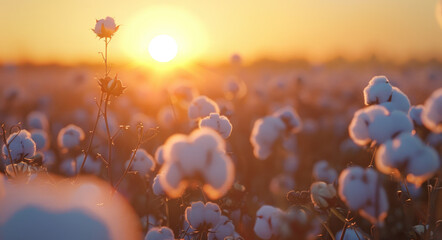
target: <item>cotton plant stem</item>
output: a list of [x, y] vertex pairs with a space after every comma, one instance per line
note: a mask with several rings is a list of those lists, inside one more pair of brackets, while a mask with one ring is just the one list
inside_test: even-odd
[[110, 95], [108, 93], [106, 96], [104, 110], [104, 117], [106, 128], [107, 135], [108, 139], [108, 160], [107, 158], [108, 166], [108, 175], [110, 184], [113, 185], [112, 176], [112, 148], [113, 140], [111, 135], [110, 132], [109, 126], [107, 113], [109, 102]]
[[332, 231], [329, 227], [328, 228], [327, 222], [321, 222], [322, 225], [326, 230], [332, 239], [332, 240], [336, 240]]
[[[2, 125], [2, 137], [3, 141], [8, 153], [8, 156], [10, 160], [15, 176], [17, 176], [17, 171], [15, 165], [14, 165], [11, 153], [9, 146], [9, 143], [7, 142], [6, 135], [6, 131], [4, 127], [5, 127], [3, 123]], [[12, 139], [11, 143], [13, 141]]]

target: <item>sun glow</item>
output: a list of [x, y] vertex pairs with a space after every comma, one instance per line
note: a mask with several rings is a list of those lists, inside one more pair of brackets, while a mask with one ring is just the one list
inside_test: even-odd
[[178, 46], [176, 42], [171, 36], [167, 35], [158, 35], [151, 40], [149, 44], [148, 50], [153, 59], [154, 59], [159, 62], [168, 62], [175, 58], [177, 54], [178, 50]]

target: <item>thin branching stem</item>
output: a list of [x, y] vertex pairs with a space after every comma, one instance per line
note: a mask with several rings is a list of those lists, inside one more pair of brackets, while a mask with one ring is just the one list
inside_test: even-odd
[[108, 93], [106, 96], [104, 110], [104, 117], [106, 128], [107, 135], [108, 141], [108, 160], [107, 158], [108, 166], [108, 174], [109, 180], [111, 185], [113, 185], [112, 176], [112, 150], [113, 140], [110, 131], [109, 127], [107, 111], [108, 109], [110, 95]]
[[[9, 146], [9, 143], [7, 142], [6, 135], [5, 125], [3, 123], [2, 126], [2, 137], [4, 144], [5, 148], [6, 147], [9, 159], [10, 159], [10, 164], [11, 162], [12, 166], [15, 176], [17, 176], [17, 171], [14, 164], [11, 153]], [[11, 142], [15, 139], [14, 137]]]

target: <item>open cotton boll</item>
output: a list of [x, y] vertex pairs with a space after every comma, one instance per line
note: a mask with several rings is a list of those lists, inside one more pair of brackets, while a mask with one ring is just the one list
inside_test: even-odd
[[200, 201], [196, 202], [193, 202], [190, 207], [187, 207], [185, 211], [185, 218], [192, 229], [197, 230], [206, 230], [215, 226], [216, 226], [221, 216], [221, 211], [218, 205], [214, 203], [209, 202], [205, 204]]
[[[138, 171], [141, 175], [145, 175], [151, 172], [155, 169], [155, 162], [153, 158], [146, 150], [142, 149], [138, 149], [132, 162], [129, 169], [133, 171]], [[130, 161], [130, 159], [126, 161], [125, 165], [126, 169], [129, 165]]]
[[[357, 240], [364, 239], [363, 234], [357, 231], [350, 227], [345, 230], [344, 238], [343, 236], [342, 240]], [[335, 239], [341, 239], [342, 234], [343, 230], [341, 228], [336, 234], [336, 235]]]
[[30, 129], [35, 129], [48, 130], [49, 126], [49, 123], [47, 117], [44, 113], [37, 111], [33, 111], [27, 115], [27, 124]]
[[410, 106], [410, 102], [407, 96], [399, 89], [393, 86], [393, 90], [390, 98], [389, 101], [379, 104], [385, 107], [391, 112], [396, 110], [408, 113]]
[[166, 227], [163, 227], [159, 228], [155, 227], [155, 228], [150, 229], [148, 233], [146, 235], [144, 239], [145, 240], [175, 240], [173, 232], [170, 228]]
[[163, 147], [163, 151], [164, 163], [160, 171], [161, 175], [160, 180], [167, 194], [171, 197], [179, 197], [187, 186], [189, 181], [201, 181], [205, 193], [212, 199], [216, 199], [224, 195], [229, 190], [233, 183], [234, 177], [234, 167], [232, 161], [225, 151], [225, 143], [223, 138], [216, 132], [210, 128], [202, 128], [193, 131], [189, 136], [178, 134], [169, 137]]
[[377, 104], [385, 102], [390, 98], [392, 91], [392, 87], [387, 77], [383, 76], [374, 76], [369, 82], [368, 86], [364, 88], [363, 92], [364, 94], [364, 99], [365, 105]]
[[383, 116], [381, 115], [376, 117], [369, 127], [370, 137], [371, 135], [372, 140], [379, 144], [383, 143], [393, 138], [401, 133], [410, 133], [413, 129], [413, 125], [410, 119], [404, 112], [398, 111], [394, 111], [387, 115]]
[[195, 120], [201, 118], [203, 118], [210, 115], [210, 113], [219, 113], [219, 108], [217, 104], [211, 99], [205, 96], [200, 96], [192, 100], [188, 109], [188, 114], [189, 118]]
[[311, 199], [315, 206], [320, 208], [324, 208], [325, 209], [336, 204], [337, 200], [336, 194], [336, 190], [332, 184], [328, 184], [324, 182], [316, 182], [311, 185], [310, 189], [310, 193]]
[[12, 133], [7, 139], [6, 141], [9, 147], [9, 153], [6, 145], [3, 145], [2, 152], [5, 158], [9, 163], [12, 158], [13, 163], [20, 162], [24, 157], [28, 158], [33, 157], [36, 153], [36, 145], [31, 137], [31, 133], [26, 130], [21, 130], [18, 132]]
[[235, 233], [235, 228], [233, 224], [230, 219], [229, 219], [225, 216], [221, 216], [218, 222], [215, 227], [210, 230], [208, 234], [208, 240], [223, 240], [227, 237], [232, 236], [232, 238]]
[[211, 128], [215, 130], [225, 139], [229, 137], [232, 131], [232, 126], [228, 118], [224, 116], [221, 116], [217, 113], [210, 113], [210, 116], [204, 118], [200, 120], [199, 125], [200, 129], [202, 127], [207, 127]]
[[296, 111], [292, 108], [294, 107], [287, 106], [278, 110], [272, 115], [281, 119], [285, 125], [287, 130], [292, 132], [295, 133], [299, 132], [302, 128], [302, 123], [300, 118]]
[[75, 125], [71, 124], [69, 124], [69, 125], [61, 129], [57, 136], [58, 145], [63, 148], [71, 149], [75, 147], [78, 147], [81, 141], [84, 140], [85, 136], [83, 130], [79, 127]]
[[425, 101], [424, 108], [422, 112], [422, 119], [423, 123], [427, 128], [433, 132], [438, 133], [442, 133], [442, 88], [439, 88], [431, 94], [431, 96]]
[[378, 178], [379, 177], [376, 171], [370, 168], [365, 169], [358, 166], [356, 167], [349, 167], [342, 171], [339, 177], [339, 196], [351, 210], [358, 211], [365, 218], [369, 220], [372, 224], [381, 223], [386, 218], [388, 209], [388, 200], [386, 192]]
[[172, 85], [169, 89], [170, 94], [177, 100], [179, 101], [190, 102], [197, 96], [198, 96], [198, 90], [194, 87], [187, 83], [184, 83], [180, 82], [180, 83]]
[[313, 168], [313, 175], [317, 181], [323, 181], [327, 183], [333, 183], [336, 181], [337, 177], [337, 171], [329, 165], [328, 161], [324, 160], [323, 160], [316, 162]]
[[165, 195], [164, 189], [163, 188], [159, 179], [160, 177], [158, 174], [154, 179], [153, 181], [152, 188], [154, 194], [158, 196], [162, 196]]
[[31, 130], [31, 137], [34, 141], [36, 145], [36, 150], [39, 151], [45, 151], [49, 146], [49, 139], [47, 133], [43, 130], [37, 129], [33, 129], [35, 130]]
[[256, 235], [262, 239], [269, 239], [273, 237], [278, 237], [279, 233], [280, 224], [283, 213], [281, 209], [268, 205], [264, 205], [257, 211], [256, 215], [256, 219], [254, 227], [254, 231]]
[[412, 106], [410, 109], [408, 114], [409, 116], [412, 120], [415, 125], [421, 126], [423, 125], [422, 118], [423, 105], [418, 105], [416, 106]]
[[352, 120], [349, 126], [349, 134], [352, 140], [357, 144], [363, 146], [369, 144], [372, 140], [370, 134], [369, 127], [375, 119], [379, 116], [384, 116], [388, 114], [388, 110], [384, 107], [376, 105], [372, 106], [365, 108], [361, 109], [355, 112]]
[[163, 149], [163, 145], [162, 145], [158, 147], [155, 152], [155, 158], [156, 162], [158, 165], [162, 165], [164, 162]]
[[272, 116], [268, 116], [263, 118], [262, 118], [255, 121], [254, 126], [251, 133], [250, 140], [253, 147], [254, 156], [260, 160], [264, 160], [270, 156], [272, 152], [272, 149], [275, 143], [282, 135], [286, 129], [284, 122], [280, 118]]
[[104, 19], [96, 20], [96, 24], [93, 30], [98, 37], [103, 38], [111, 38], [118, 29], [120, 27], [115, 24], [115, 20], [111, 17], [107, 17]]
[[398, 178], [403, 177], [409, 182], [419, 186], [437, 172], [440, 166], [439, 158], [437, 152], [432, 148], [425, 145], [419, 138], [408, 133], [403, 133], [394, 139], [387, 142], [380, 146], [376, 154], [376, 165], [379, 171], [383, 172], [385, 174], [392, 174]]

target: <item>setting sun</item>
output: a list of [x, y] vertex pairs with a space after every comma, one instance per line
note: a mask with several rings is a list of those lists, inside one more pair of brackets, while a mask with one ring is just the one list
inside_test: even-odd
[[168, 62], [175, 58], [175, 55], [176, 57], [178, 51], [178, 47], [176, 42], [171, 36], [167, 35], [158, 35], [151, 40], [149, 44], [148, 50], [153, 59], [154, 59], [159, 62]]

